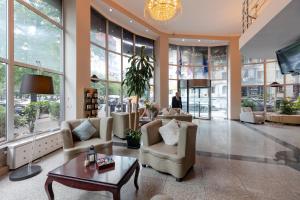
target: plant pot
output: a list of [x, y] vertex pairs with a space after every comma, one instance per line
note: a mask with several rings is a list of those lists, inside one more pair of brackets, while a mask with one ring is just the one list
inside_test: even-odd
[[127, 147], [133, 149], [139, 149], [140, 147], [140, 140], [137, 140], [130, 137], [127, 137]]

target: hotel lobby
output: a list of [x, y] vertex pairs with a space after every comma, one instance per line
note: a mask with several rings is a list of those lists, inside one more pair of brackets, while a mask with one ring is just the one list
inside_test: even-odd
[[300, 196], [300, 35], [299, 19], [300, 0], [212, 0], [208, 1], [164, 0], [0, 0], [0, 199], [7, 200], [79, 199], [173, 200], [299, 200]]

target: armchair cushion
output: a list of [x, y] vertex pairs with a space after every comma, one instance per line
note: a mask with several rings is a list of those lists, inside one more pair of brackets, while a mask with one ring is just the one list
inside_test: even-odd
[[78, 126], [72, 131], [74, 135], [80, 139], [81, 141], [85, 141], [91, 138], [96, 131], [96, 129], [87, 118], [86, 120], [85, 120]]
[[165, 144], [170, 145], [176, 145], [178, 142], [179, 131], [179, 127], [175, 119], [173, 119], [165, 125], [159, 128], [159, 132], [162, 137]]

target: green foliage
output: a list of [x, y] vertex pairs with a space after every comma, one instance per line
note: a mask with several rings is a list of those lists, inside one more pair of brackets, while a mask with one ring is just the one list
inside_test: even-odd
[[0, 105], [0, 138], [3, 137], [5, 137], [6, 131], [6, 116], [5, 107]]
[[294, 108], [296, 110], [300, 110], [300, 95], [294, 103], [293, 109]]
[[15, 115], [14, 120], [14, 127], [17, 129], [21, 127], [25, 127], [27, 123], [26, 120], [27, 119], [23, 116], [17, 115]]
[[282, 100], [280, 107], [280, 113], [283, 114], [290, 115], [295, 114], [295, 110], [296, 111], [294, 107], [294, 103], [288, 100], [284, 99], [285, 100]]
[[29, 132], [32, 133], [33, 133], [34, 129], [35, 121], [36, 121], [36, 117], [39, 107], [37, 102], [32, 102], [26, 106], [23, 111], [24, 115], [25, 116], [23, 116], [26, 122], [29, 129]]
[[[140, 54], [133, 55], [133, 56], [128, 59], [129, 64], [130, 62], [130, 66], [131, 67], [127, 68], [124, 80], [122, 82], [122, 86], [126, 86], [127, 90], [127, 95], [130, 96], [134, 95], [137, 96], [137, 101], [138, 103], [139, 102], [139, 97], [140, 99], [145, 92], [145, 91], [150, 88], [150, 84], [149, 82], [153, 75], [154, 68], [153, 64], [154, 58], [150, 57], [145, 54], [145, 46], [142, 46], [141, 49]], [[135, 121], [134, 131], [135, 129], [136, 131], [137, 127], [136, 121], [138, 113], [138, 104], [137, 102], [137, 105], [135, 116]]]
[[141, 134], [141, 130], [134, 130], [130, 129], [129, 131], [128, 129], [127, 135], [127, 139], [135, 140], [136, 141], [140, 141], [142, 133]]
[[244, 107], [250, 107], [253, 111], [255, 107], [255, 103], [251, 100], [247, 98], [245, 99], [243, 99], [241, 103], [241, 106]]
[[150, 84], [149, 81], [153, 76], [154, 67], [152, 61], [155, 61], [152, 57], [145, 55], [145, 46], [142, 46], [141, 50], [140, 55], [136, 54], [129, 58], [128, 62], [130, 63], [130, 67], [129, 68], [128, 67], [126, 72], [125, 77], [122, 83], [122, 86], [125, 85], [127, 89], [127, 92], [128, 96], [136, 95], [140, 98], [144, 94], [146, 90], [150, 88]]
[[51, 102], [50, 105], [49, 109], [51, 118], [55, 120], [58, 120], [60, 115], [60, 103], [56, 102]]
[[36, 106], [38, 107], [40, 113], [45, 113], [43, 114], [49, 113], [49, 109], [50, 105], [49, 101], [38, 101], [40, 102], [36, 102]]

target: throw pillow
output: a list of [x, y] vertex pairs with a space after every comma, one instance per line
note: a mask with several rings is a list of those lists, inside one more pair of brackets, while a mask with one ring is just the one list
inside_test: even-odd
[[84, 141], [90, 139], [92, 136], [97, 130], [96, 129], [91, 123], [88, 119], [85, 120], [71, 132], [78, 137], [81, 141]]
[[169, 111], [169, 114], [172, 115], [177, 115], [178, 113], [176, 109], [171, 108]]
[[176, 120], [174, 119], [170, 121], [165, 125], [159, 128], [159, 132], [162, 137], [165, 144], [170, 145], [176, 145], [178, 143], [179, 137], [179, 131], [180, 129], [178, 124]]
[[167, 108], [163, 108], [162, 111], [162, 115], [169, 115], [169, 112]]

